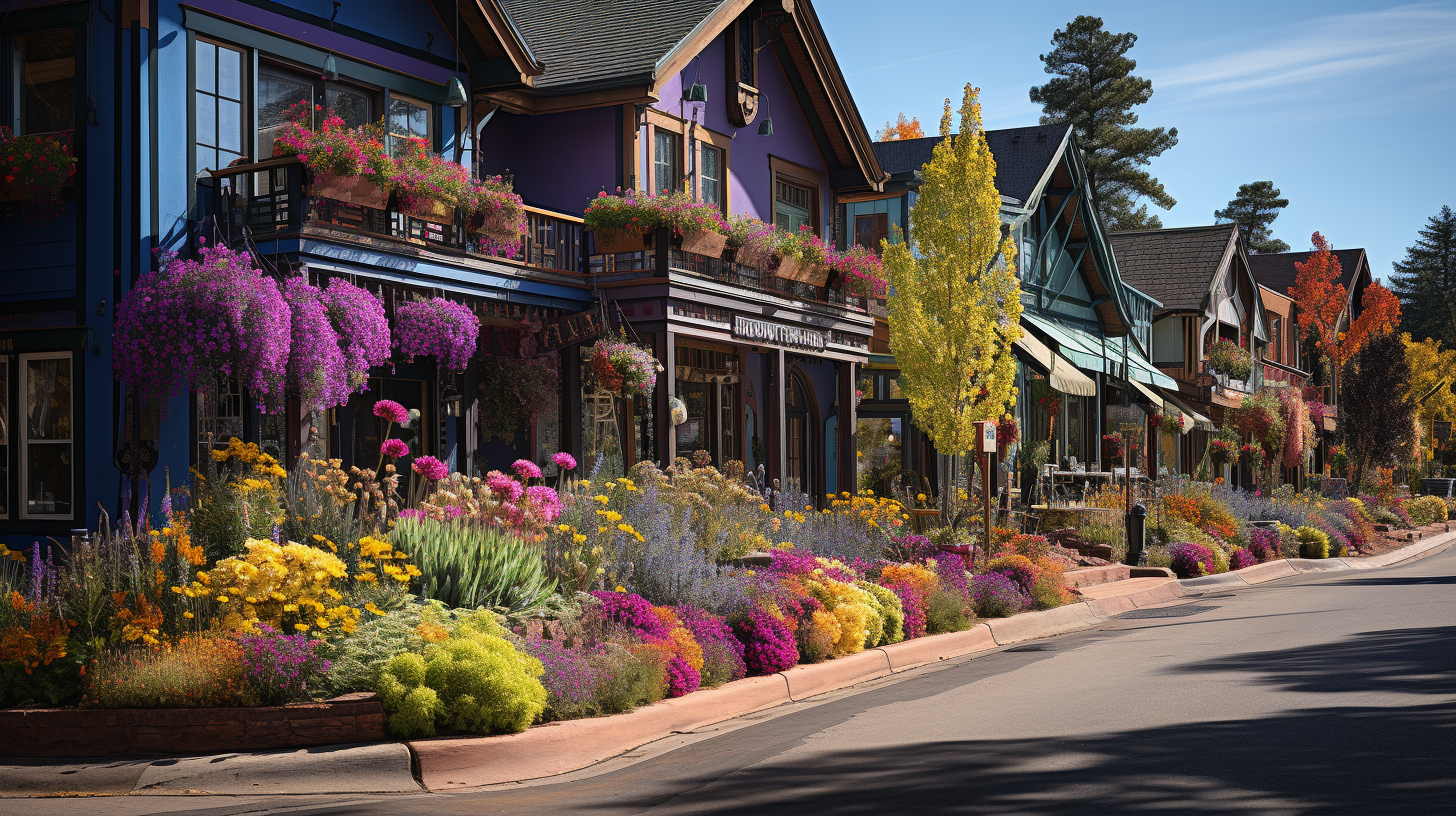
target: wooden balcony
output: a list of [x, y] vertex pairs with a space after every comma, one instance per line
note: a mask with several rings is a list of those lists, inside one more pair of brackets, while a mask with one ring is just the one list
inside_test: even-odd
[[516, 254], [485, 253], [468, 229], [468, 215], [457, 207], [443, 215], [422, 216], [401, 210], [393, 197], [376, 207], [313, 195], [309, 172], [298, 159], [289, 156], [212, 172], [211, 196], [218, 240], [234, 245], [246, 234], [256, 240], [321, 231], [346, 240], [353, 238], [378, 249], [381, 243], [424, 249], [447, 256], [470, 257], [508, 262], [525, 268], [580, 274], [584, 268], [582, 218], [526, 206], [528, 232]]

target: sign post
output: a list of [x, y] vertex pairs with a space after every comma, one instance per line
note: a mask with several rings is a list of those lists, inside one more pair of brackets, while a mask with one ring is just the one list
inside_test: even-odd
[[981, 466], [982, 481], [981, 488], [983, 508], [983, 559], [989, 559], [989, 552], [992, 544], [993, 510], [991, 483], [991, 469], [993, 456], [997, 450], [997, 423], [990, 421], [976, 422], [977, 430], [976, 438], [977, 442], [976, 449]]
[[1144, 415], [1141, 409], [1133, 405], [1117, 405], [1109, 408], [1109, 415], [1118, 428], [1123, 441], [1124, 478], [1125, 488], [1125, 527], [1127, 534], [1127, 552], [1126, 561], [1130, 564], [1136, 564], [1141, 558], [1143, 546], [1142, 535], [1142, 521], [1146, 511], [1140, 504], [1135, 509], [1142, 512], [1136, 514], [1132, 499], [1132, 452], [1133, 442], [1144, 423]]

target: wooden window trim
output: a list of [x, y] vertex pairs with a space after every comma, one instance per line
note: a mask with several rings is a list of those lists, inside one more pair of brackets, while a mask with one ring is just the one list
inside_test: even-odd
[[811, 212], [814, 234], [823, 239], [823, 223], [822, 202], [824, 191], [829, 189], [826, 174], [770, 154], [769, 204], [770, 222], [774, 221], [772, 214], [776, 207], [776, 194], [777, 182], [781, 179], [789, 183], [812, 189]]
[[[647, 108], [644, 116], [646, 135], [646, 146], [647, 150], [644, 174], [647, 178], [646, 191], [655, 194], [660, 186], [656, 177], [656, 131], [660, 129], [675, 134], [679, 137], [678, 144], [678, 167], [683, 168], [688, 167], [687, 144], [689, 140], [684, 137], [688, 124], [685, 120], [654, 108]], [[681, 180], [676, 180], [672, 189], [676, 189]]]
[[692, 164], [693, 172], [693, 188], [701, 197], [701, 150], [698, 143], [712, 147], [720, 151], [719, 181], [720, 189], [720, 210], [726, 217], [731, 211], [729, 182], [732, 136], [716, 132], [699, 124], [693, 129], [694, 143], [690, 149], [694, 152]]

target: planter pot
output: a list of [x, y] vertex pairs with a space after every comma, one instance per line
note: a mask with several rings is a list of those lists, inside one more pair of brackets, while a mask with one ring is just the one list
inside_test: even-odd
[[714, 258], [721, 258], [726, 244], [726, 236], [716, 232], [705, 230], [694, 230], [683, 233], [682, 250]]
[[388, 193], [364, 176], [343, 176], [328, 172], [316, 174], [313, 186], [313, 195], [360, 206], [365, 206], [378, 209], [383, 208], [388, 198]]
[[639, 230], [625, 229], [614, 230], [594, 230], [596, 249], [599, 254], [613, 254], [642, 251], [645, 246], [643, 233]]
[[816, 286], [824, 286], [828, 280], [829, 271], [827, 267], [817, 264], [811, 264], [792, 258], [784, 258], [780, 262], [775, 274], [780, 278], [797, 282], [805, 283]]
[[410, 207], [401, 207], [402, 211], [416, 218], [440, 224], [450, 224], [454, 222], [453, 207], [433, 199], [425, 199]]

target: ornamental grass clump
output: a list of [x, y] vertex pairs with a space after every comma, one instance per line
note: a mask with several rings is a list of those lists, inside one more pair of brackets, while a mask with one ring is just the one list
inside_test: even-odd
[[464, 516], [442, 520], [414, 511], [404, 511], [391, 534], [393, 545], [409, 556], [419, 571], [417, 587], [423, 597], [440, 601], [452, 607], [473, 608], [477, 607], [498, 608], [518, 612], [536, 608], [551, 596], [556, 582], [547, 575], [542, 549], [506, 528], [495, 526]]
[[138, 648], [105, 650], [87, 665], [84, 706], [99, 708], [199, 708], [243, 705], [250, 693], [243, 646], [231, 637], [216, 635], [194, 635], [176, 641]]
[[479, 734], [522, 732], [544, 712], [548, 695], [540, 680], [543, 670], [540, 660], [518, 651], [505, 637], [506, 631], [493, 613], [481, 611], [460, 620], [446, 638], [427, 644], [423, 654], [405, 652], [391, 657], [381, 673], [378, 692], [386, 714], [386, 726], [390, 732], [402, 737], [433, 736], [439, 728]]
[[971, 581], [971, 598], [976, 616], [984, 618], [996, 618], [1012, 616], [1026, 609], [1030, 604], [1029, 599], [1014, 580], [1003, 572], [992, 572], [974, 576]]
[[175, 256], [164, 258], [160, 269], [143, 275], [122, 300], [117, 310], [113, 364], [118, 378], [144, 401], [163, 401], [188, 389], [203, 390], [213, 387], [217, 376], [237, 377], [241, 386], [256, 397], [261, 409], [273, 413], [283, 408], [291, 335], [291, 312], [276, 283], [253, 266], [250, 255], [220, 246], [204, 246], [199, 260], [184, 260]]
[[398, 302], [395, 307], [395, 346], [405, 357], [434, 356], [441, 368], [463, 371], [476, 351], [480, 327], [479, 319], [468, 306], [440, 297], [427, 300], [411, 300]]

